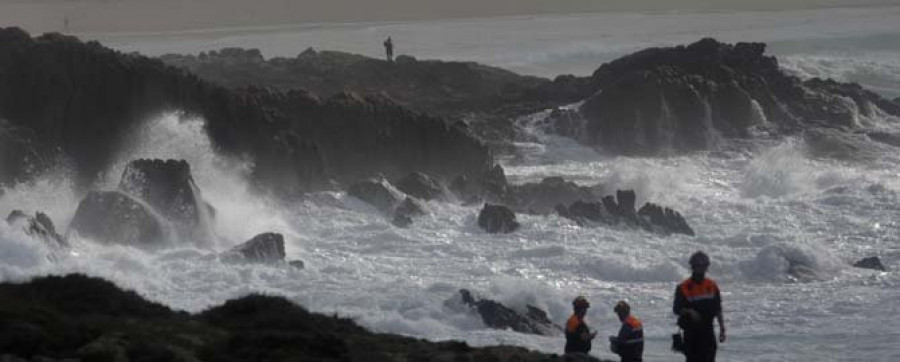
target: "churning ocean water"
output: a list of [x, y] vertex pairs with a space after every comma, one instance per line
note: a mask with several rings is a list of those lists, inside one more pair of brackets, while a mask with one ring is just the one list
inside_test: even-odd
[[[518, 120], [535, 141], [518, 144], [521, 156], [501, 159], [510, 180], [518, 184], [558, 175], [585, 185], [600, 183], [607, 189], [635, 189], [639, 200], [669, 205], [683, 214], [699, 236], [662, 236], [635, 230], [581, 226], [561, 217], [519, 215], [522, 230], [506, 235], [488, 235], [474, 224], [480, 207], [438, 202], [426, 203], [429, 214], [407, 229], [398, 229], [371, 207], [340, 192], [318, 193], [289, 205], [252, 194], [246, 179], [248, 164], [216, 154], [203, 130], [203, 119], [185, 119], [174, 113], [156, 116], [135, 132], [100, 188], [113, 188], [127, 160], [146, 157], [187, 159], [205, 199], [218, 209], [214, 230], [220, 236], [216, 245], [194, 246], [190, 240], [179, 241], [180, 247], [153, 252], [76, 240], [72, 252], [55, 256], [20, 232], [0, 222], [0, 281], [23, 280], [33, 276], [77, 272], [103, 277], [172, 307], [194, 312], [250, 292], [283, 295], [314, 311], [349, 316], [370, 329], [438, 340], [461, 339], [475, 345], [518, 345], [549, 352], [562, 352], [563, 339], [487, 329], [477, 316], [443, 305], [463, 287], [511, 306], [536, 305], [560, 325], [570, 314], [570, 300], [585, 294], [593, 305], [586, 320], [603, 335], [615, 333], [619, 324], [611, 309], [616, 300], [627, 299], [646, 327], [646, 361], [681, 360], [668, 350], [670, 334], [675, 331], [671, 305], [675, 284], [687, 276], [686, 258], [695, 250], [706, 250], [714, 260], [709, 274], [722, 288], [729, 340], [719, 347], [722, 361], [900, 361], [900, 273], [856, 269], [849, 265], [864, 257], [878, 255], [891, 270], [900, 269], [900, 153], [884, 153], [854, 161], [812, 158], [802, 138], [767, 141], [674, 157], [649, 158], [608, 155], [532, 127], [542, 112]], [[646, 47], [685, 44], [709, 35], [723, 41], [764, 41], [785, 70], [802, 77], [825, 77], [857, 82], [892, 99], [900, 95], [900, 7], [770, 12], [705, 12], [611, 13], [366, 24], [327, 24], [149, 34], [84, 34], [115, 48], [152, 55], [195, 52], [233, 46], [260, 48], [265, 56], [293, 56], [307, 48], [342, 50], [380, 57], [382, 39], [393, 36], [396, 53], [428, 58], [477, 61], [523, 73], [550, 77], [560, 74], [590, 75], [601, 63]], [[47, 212], [61, 229], [68, 224], [82, 195], [75, 194], [64, 169], [31, 183], [16, 185], [0, 196], [0, 216], [16, 209]], [[211, 256], [267, 230], [285, 234], [288, 258], [304, 260], [306, 269], [224, 264]], [[869, 127], [900, 130], [900, 120], [884, 117], [861, 120]], [[593, 354], [613, 359], [600, 338]], [[802, 275], [787, 272], [802, 265]]]

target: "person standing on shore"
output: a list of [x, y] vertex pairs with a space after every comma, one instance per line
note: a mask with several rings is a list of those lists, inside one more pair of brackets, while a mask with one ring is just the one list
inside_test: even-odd
[[387, 61], [392, 62], [393, 60], [393, 43], [391, 37], [389, 36], [384, 42], [383, 44], [385, 48]]
[[713, 318], [718, 320], [720, 332], [718, 341], [723, 344], [726, 339], [726, 330], [721, 303], [721, 295], [717, 284], [712, 280], [705, 277], [710, 261], [709, 256], [700, 250], [691, 256], [689, 261], [692, 271], [691, 277], [685, 280], [676, 287], [673, 308], [673, 313], [678, 316], [678, 326], [684, 330], [684, 352], [687, 362], [715, 362], [717, 347]]
[[564, 350], [565, 356], [564, 361], [599, 361], [588, 354], [592, 347], [592, 341], [596, 336], [597, 332], [591, 332], [584, 320], [587, 310], [591, 306], [584, 296], [580, 296], [572, 301], [573, 309], [573, 315], [568, 319], [565, 329], [566, 342]]
[[620, 356], [622, 362], [641, 362], [643, 353], [644, 345], [642, 322], [631, 313], [630, 305], [624, 301], [620, 301], [614, 306], [614, 311], [622, 323], [618, 335], [610, 338], [611, 346], [612, 351]]

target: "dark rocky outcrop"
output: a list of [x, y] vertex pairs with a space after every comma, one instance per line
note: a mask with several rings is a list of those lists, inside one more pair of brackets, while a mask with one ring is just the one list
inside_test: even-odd
[[42, 212], [38, 211], [33, 217], [19, 210], [13, 210], [8, 216], [6, 220], [9, 225], [20, 225], [27, 234], [31, 236], [39, 239], [47, 245], [54, 248], [69, 247], [68, 242], [57, 232], [53, 223], [49, 216]]
[[442, 116], [452, 116], [482, 112], [496, 113], [502, 110], [517, 112], [525, 109], [537, 111], [552, 105], [569, 103], [583, 98], [590, 92], [586, 89], [590, 84], [587, 79], [565, 76], [553, 80], [537, 77], [520, 75], [506, 70], [470, 62], [423, 60], [401, 55], [393, 62], [337, 51], [317, 51], [309, 48], [293, 58], [264, 59], [257, 49], [226, 48], [219, 51], [202, 52], [198, 56], [169, 54], [159, 57], [165, 63], [188, 70], [204, 79], [235, 89], [247, 87], [269, 87], [282, 90], [305, 89], [319, 94], [328, 95], [348, 90], [365, 94], [386, 94], [400, 103], [418, 110]]
[[517, 222], [515, 213], [505, 206], [486, 203], [483, 207], [478, 216], [477, 223], [479, 227], [480, 227], [489, 233], [510, 233], [518, 229], [519, 223]]
[[50, 169], [54, 165], [56, 158], [51, 150], [40, 142], [36, 134], [29, 128], [15, 126], [0, 116], [0, 186], [9, 185], [31, 179]]
[[586, 201], [582, 200], [576, 201], [567, 206], [563, 204], [557, 205], [555, 209], [559, 215], [576, 221], [581, 224], [598, 223], [610, 225], [616, 225], [620, 224], [662, 234], [670, 234], [675, 233], [695, 236], [694, 232], [681, 214], [669, 208], [646, 202], [639, 211], [635, 211], [636, 194], [631, 190], [618, 190], [616, 196], [605, 196], [599, 201]]
[[347, 190], [348, 195], [355, 197], [371, 205], [381, 212], [389, 213], [404, 199], [403, 194], [387, 181], [383, 178], [371, 178], [352, 184]]
[[[110, 163], [126, 136], [142, 122], [163, 112], [176, 110], [205, 118], [206, 130], [218, 151], [248, 159], [253, 166], [252, 177], [261, 188], [287, 195], [314, 190], [329, 189], [381, 172], [388, 178], [401, 177], [413, 171], [424, 172], [439, 179], [452, 179], [463, 174], [481, 174], [490, 170], [492, 159], [486, 147], [461, 127], [436, 118], [413, 112], [382, 96], [362, 97], [350, 92], [323, 99], [303, 91], [273, 91], [257, 89], [228, 90], [156, 60], [133, 54], [128, 55], [106, 48], [95, 42], [84, 43], [73, 37], [56, 34], [47, 34], [34, 38], [18, 28], [2, 28], [0, 32], [0, 115], [17, 133], [26, 132], [34, 135], [34, 143], [51, 150], [58, 149], [73, 165], [79, 186], [86, 189]], [[8, 165], [5, 160], [3, 166], [16, 172], [2, 175], [4, 179], [16, 180], [26, 176], [21, 165]], [[15, 147], [21, 153], [40, 148]]]
[[522, 333], [553, 336], [560, 333], [562, 328], [550, 321], [545, 311], [533, 306], [527, 305], [527, 313], [520, 313], [495, 301], [489, 299], [475, 298], [468, 289], [460, 289], [458, 299], [452, 298], [445, 303], [452, 307], [453, 303], [459, 303], [477, 312], [487, 327], [502, 330], [509, 329]]
[[559, 357], [508, 346], [474, 348], [460, 341], [433, 342], [396, 335], [373, 333], [359, 326], [350, 319], [312, 313], [282, 297], [257, 295], [250, 295], [229, 301], [196, 314], [174, 311], [165, 306], [145, 300], [135, 292], [122, 290], [106, 280], [79, 275], [41, 277], [22, 284], [0, 283], [0, 349], [5, 357], [37, 361], [62, 360], [109, 361], [117, 359], [140, 361], [288, 361], [354, 362], [373, 361], [451, 361], [542, 362], [559, 361]]
[[190, 165], [185, 160], [158, 160], [142, 159], [129, 162], [124, 169], [119, 185], [119, 190], [143, 201], [153, 207], [155, 211], [171, 222], [176, 228], [180, 236], [189, 240], [200, 239], [206, 240], [212, 237], [207, 231], [214, 211], [213, 207], [204, 201], [191, 175]]
[[502, 69], [470, 62], [421, 60], [401, 55], [393, 62], [343, 52], [306, 50], [293, 58], [263, 59], [258, 50], [230, 48], [198, 55], [165, 55], [159, 58], [168, 64], [188, 70], [204, 79], [235, 89], [247, 87], [270, 88], [283, 91], [303, 89], [322, 95], [330, 95], [348, 90], [368, 96], [385, 95], [406, 107], [445, 118], [449, 121], [465, 125], [466, 129], [480, 138], [496, 153], [514, 152], [515, 147], [510, 143], [524, 136], [515, 125], [515, 117], [570, 103], [583, 99], [592, 93], [592, 84], [589, 77], [560, 76], [553, 80], [521, 75]]
[[750, 137], [756, 129], [779, 134], [794, 133], [812, 125], [848, 130], [860, 127], [860, 116], [875, 116], [876, 108], [893, 115], [900, 115], [900, 106], [856, 85], [818, 79], [804, 80], [783, 73], [774, 57], [764, 55], [766, 44], [758, 43], [723, 44], [710, 38], [685, 46], [646, 49], [603, 65], [592, 75], [597, 92], [585, 101], [580, 110], [586, 121], [581, 140], [614, 152], [645, 154], [679, 152], [711, 148], [724, 139]]
[[393, 182], [397, 189], [409, 195], [422, 200], [428, 200], [439, 199], [444, 196], [444, 189], [438, 181], [427, 175], [419, 172], [413, 172], [400, 179]]
[[168, 243], [170, 226], [163, 218], [154, 212], [150, 206], [126, 194], [115, 191], [92, 191], [81, 201], [68, 230], [76, 232], [81, 236], [106, 244], [119, 244], [143, 247], [159, 247]]
[[652, 203], [647, 203], [638, 211], [638, 215], [645, 218], [654, 229], [662, 233], [677, 233], [691, 236], [695, 235], [694, 231], [687, 223], [681, 214], [667, 207], [662, 207]]
[[853, 264], [853, 266], [859, 268], [870, 269], [880, 271], [887, 271], [887, 268], [882, 264], [880, 259], [876, 256], [871, 257], [867, 257], [860, 260]]
[[272, 264], [284, 262], [285, 258], [285, 249], [284, 238], [282, 234], [268, 232], [260, 234], [255, 236], [248, 241], [234, 247], [224, 254], [225, 260], [264, 264]]
[[517, 211], [535, 214], [546, 214], [552, 212], [557, 204], [568, 204], [581, 200], [594, 200], [598, 198], [594, 191], [591, 187], [581, 186], [571, 181], [567, 181], [561, 177], [546, 177], [539, 183], [531, 183], [509, 186], [507, 195], [504, 199], [505, 203]]

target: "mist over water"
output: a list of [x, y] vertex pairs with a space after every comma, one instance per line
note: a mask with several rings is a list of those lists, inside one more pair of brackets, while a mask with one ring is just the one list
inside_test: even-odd
[[[140, 157], [187, 159], [203, 198], [216, 208], [213, 244], [196, 244], [189, 240], [172, 241], [180, 246], [153, 252], [74, 239], [72, 251], [60, 255], [0, 221], [0, 280], [22, 280], [38, 275], [80, 272], [107, 278], [148, 298], [179, 309], [197, 311], [250, 292], [283, 295], [314, 311], [350, 316], [370, 329], [435, 339], [461, 339], [475, 345], [509, 344], [560, 353], [563, 337], [543, 337], [487, 329], [477, 317], [445, 303], [462, 287], [520, 309], [529, 304], [547, 310], [551, 319], [561, 325], [569, 315], [571, 298], [582, 293], [592, 301], [587, 321], [603, 335], [614, 334], [619, 324], [611, 310], [616, 300], [627, 299], [646, 327], [648, 361], [679, 360], [668, 350], [670, 333], [675, 331], [671, 302], [676, 282], [687, 276], [686, 259], [690, 253], [703, 248], [713, 259], [710, 275], [721, 285], [730, 340], [719, 347], [721, 361], [806, 360], [899, 360], [900, 352], [900, 274], [851, 268], [853, 261], [877, 254], [892, 271], [900, 267], [900, 156], [886, 153], [859, 162], [812, 157], [803, 138], [759, 142], [681, 156], [650, 158], [606, 155], [565, 138], [544, 134], [533, 125], [542, 113], [518, 121], [538, 141], [519, 144], [520, 156], [501, 160], [511, 182], [522, 183], [558, 175], [587, 186], [599, 183], [609, 192], [625, 188], [636, 189], [639, 204], [648, 200], [680, 211], [699, 236], [664, 236], [623, 228], [583, 227], [558, 216], [518, 215], [523, 229], [508, 235], [488, 235], [475, 225], [479, 207], [437, 202], [425, 203], [428, 213], [407, 229], [398, 229], [370, 206], [341, 192], [316, 193], [292, 204], [254, 194], [246, 176], [251, 164], [217, 154], [203, 130], [203, 120], [170, 113], [151, 117], [130, 139], [96, 188], [115, 189], [126, 162]], [[789, 51], [787, 44], [804, 44], [816, 33], [826, 31], [866, 40], [893, 28], [900, 10], [889, 8], [764, 13], [694, 14], [629, 14], [446, 21], [434, 23], [356, 24], [313, 28], [164, 36], [121, 40], [120, 48], [171, 52], [199, 44], [211, 48], [232, 45], [260, 47], [269, 55], [291, 55], [307, 45], [378, 53], [379, 39], [389, 32], [432, 57], [486, 61], [540, 74], [589, 73], [602, 60], [652, 44], [695, 41], [699, 35], [714, 35], [726, 40], [773, 40], [778, 51]], [[865, 74], [868, 83], [886, 82], [885, 89], [897, 89], [897, 43], [872, 43], [852, 57], [827, 58], [829, 41], [818, 39], [813, 50], [801, 50], [780, 61], [785, 68], [806, 75]], [[63, 169], [29, 184], [16, 185], [0, 195], [0, 216], [16, 209], [47, 212], [63, 233], [83, 195], [76, 194]], [[306, 269], [222, 263], [215, 254], [267, 231], [284, 233], [288, 258], [304, 260]], [[900, 120], [884, 118], [869, 121], [875, 128], [900, 130]], [[603, 338], [594, 345], [595, 355], [611, 359]], [[834, 55], [847, 49], [843, 40], [834, 43]]]

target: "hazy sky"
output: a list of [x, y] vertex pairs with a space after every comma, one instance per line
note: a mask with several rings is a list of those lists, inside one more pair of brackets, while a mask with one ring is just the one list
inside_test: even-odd
[[62, 31], [68, 18], [70, 32], [139, 32], [285, 24], [291, 23], [381, 21], [420, 19], [489, 17], [494, 16], [632, 10], [648, 11], [741, 9], [752, 10], [773, 10], [841, 6], [900, 5], [900, 0], [0, 0], [0, 26], [20, 26], [32, 32]]

